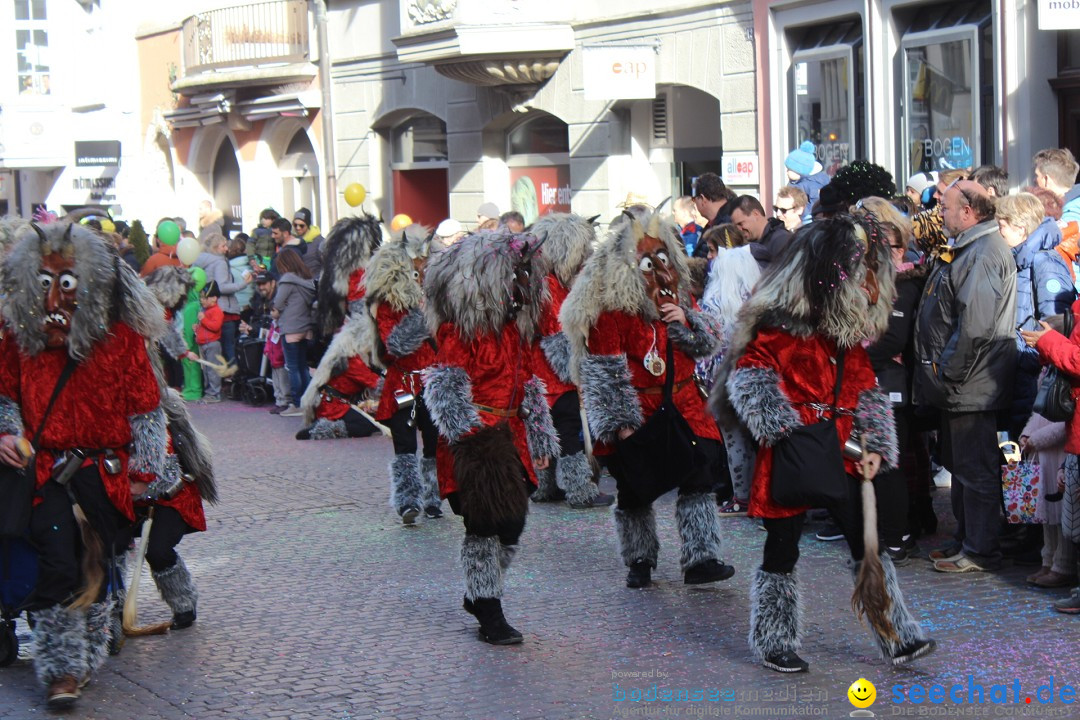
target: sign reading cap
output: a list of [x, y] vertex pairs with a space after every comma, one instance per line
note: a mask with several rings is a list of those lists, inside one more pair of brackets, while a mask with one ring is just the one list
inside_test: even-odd
[[651, 99], [656, 97], [656, 74], [657, 54], [653, 45], [635, 46], [618, 46], [585, 47], [583, 54], [584, 85], [585, 99], [590, 100]]

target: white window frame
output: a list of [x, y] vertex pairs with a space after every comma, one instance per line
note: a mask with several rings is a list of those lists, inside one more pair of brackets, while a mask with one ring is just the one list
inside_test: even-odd
[[[16, 37], [12, 39], [16, 57], [15, 66], [16, 81], [20, 83], [17, 94], [21, 95], [23, 91], [20, 78], [24, 77], [28, 74], [35, 79], [35, 84], [41, 76], [49, 76], [49, 88], [47, 93], [35, 92], [31, 96], [40, 97], [47, 97], [53, 94], [53, 74], [52, 63], [48, 61], [49, 38], [48, 13], [48, 2], [44, 3], [45, 13], [45, 18], [39, 19], [33, 18], [33, 0], [27, 0], [28, 12], [31, 17], [25, 20], [15, 19], [14, 2], [12, 2], [12, 25], [9, 31], [15, 33]], [[42, 47], [46, 54], [45, 70], [41, 71], [32, 69], [27, 73], [20, 71], [18, 67], [19, 58], [25, 56], [18, 48], [17, 32], [26, 30], [29, 34], [33, 47]], [[32, 41], [35, 31], [45, 32], [46, 42], [45, 46], [38, 46]], [[31, 63], [32, 68], [36, 66], [36, 63]]]
[[449, 133], [446, 130], [446, 124], [440, 117], [427, 113], [416, 113], [390, 127], [387, 133], [389, 156], [391, 160], [390, 169], [396, 171], [431, 169], [449, 169], [449, 152], [446, 160], [436, 161], [423, 161], [417, 162], [412, 160], [400, 162], [394, 161], [395, 153], [395, 144], [399, 135], [400, 129], [412, 122], [418, 118], [428, 116], [433, 117], [443, 123], [444, 131], [444, 136], [448, 137]]
[[847, 43], [838, 44], [793, 52], [791, 59], [789, 104], [790, 110], [792, 148], [798, 147], [802, 141], [798, 122], [797, 65], [803, 62], [817, 62], [844, 57], [847, 62], [848, 88], [847, 130], [849, 139], [849, 161], [855, 159], [856, 147], [855, 78], [855, 46]]

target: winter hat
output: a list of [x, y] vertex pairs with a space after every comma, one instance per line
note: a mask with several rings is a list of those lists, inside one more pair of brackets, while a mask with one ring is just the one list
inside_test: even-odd
[[299, 208], [294, 215], [294, 220], [301, 220], [307, 227], [311, 227], [312, 214], [310, 210], [306, 208]]
[[925, 189], [932, 184], [937, 184], [931, 173], [925, 171], [921, 171], [908, 178], [906, 185], [916, 191], [920, 197]]
[[209, 280], [201, 292], [202, 297], [220, 297], [221, 293], [218, 285], [215, 280]]
[[453, 236], [463, 231], [463, 227], [459, 221], [452, 219], [445, 219], [436, 227], [435, 235], [439, 237], [446, 238]]
[[500, 215], [498, 208], [494, 202], [485, 202], [480, 205], [477, 210], [477, 217], [493, 218], [498, 219]]
[[802, 143], [799, 148], [790, 152], [785, 159], [785, 167], [790, 170], [797, 173], [802, 176], [807, 176], [813, 173], [814, 164], [816, 163], [815, 146], [813, 142], [807, 140]]

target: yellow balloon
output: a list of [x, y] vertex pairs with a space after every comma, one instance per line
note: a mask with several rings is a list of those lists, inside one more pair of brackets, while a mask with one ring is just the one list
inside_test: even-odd
[[394, 216], [391, 221], [390, 228], [392, 232], [398, 232], [402, 230], [413, 223], [413, 220], [406, 214], [402, 213]]
[[347, 204], [351, 207], [356, 207], [361, 205], [366, 197], [366, 190], [362, 184], [358, 183], [352, 183], [345, 188], [344, 193], [344, 197]]

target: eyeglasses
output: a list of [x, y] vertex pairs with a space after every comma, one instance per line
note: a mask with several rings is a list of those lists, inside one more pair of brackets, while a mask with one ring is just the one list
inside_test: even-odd
[[293, 225], [296, 228], [305, 228], [307, 227], [306, 223], [300, 222], [294, 222]]
[[784, 207], [774, 206], [774, 215], [784, 215], [794, 210], [794, 206], [788, 207]]

